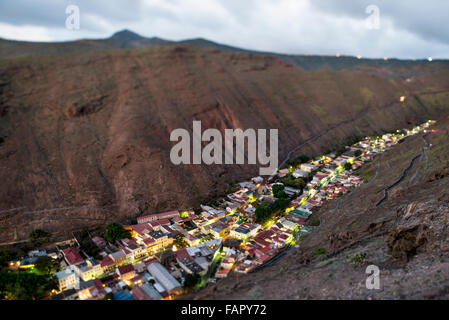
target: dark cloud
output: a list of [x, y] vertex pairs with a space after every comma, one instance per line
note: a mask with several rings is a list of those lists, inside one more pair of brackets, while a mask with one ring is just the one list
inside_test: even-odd
[[[51, 40], [59, 41], [86, 38], [107, 37], [120, 29], [127, 28], [146, 36], [156, 36], [173, 40], [198, 37], [203, 37], [218, 42], [250, 49], [297, 54], [336, 54], [361, 55], [365, 57], [380, 57], [421, 58], [430, 56], [443, 58], [449, 58], [449, 2], [437, 0], [420, 1], [416, 0], [334, 0], [150, 0], [130, 0], [124, 1], [94, 0], [0, 0], [0, 37], [34, 41]], [[81, 29], [75, 32], [65, 28], [65, 8], [71, 4], [79, 5], [81, 13]], [[369, 15], [365, 12], [367, 5], [377, 5], [380, 11], [380, 28], [373, 30], [366, 28], [366, 20]]]
[[370, 5], [375, 5], [379, 8], [381, 20], [390, 19], [396, 28], [410, 32], [424, 39], [430, 39], [449, 44], [449, 1], [433, 0], [428, 0], [424, 1], [420, 0], [396, 1], [386, 0], [362, 0], [358, 1], [348, 0], [340, 0], [336, 1], [330, 0], [316, 0], [311, 1], [312, 5], [327, 13], [337, 16], [343, 16], [361, 19], [368, 17], [364, 10]]

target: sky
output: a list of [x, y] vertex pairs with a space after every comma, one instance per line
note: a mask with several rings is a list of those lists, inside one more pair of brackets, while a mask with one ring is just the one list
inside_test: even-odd
[[[248, 49], [290, 54], [349, 55], [370, 58], [392, 57], [406, 59], [436, 58], [449, 59], [449, 1], [440, 0], [243, 0], [39, 0], [0, 0], [0, 38], [31, 41], [65, 41], [89, 38], [106, 38], [123, 29], [128, 29], [147, 37], [158, 37], [170, 40], [181, 40], [195, 38], [204, 38], [220, 43]], [[67, 27], [66, 22], [73, 12], [66, 13], [67, 7], [72, 5], [79, 7], [79, 29]]]

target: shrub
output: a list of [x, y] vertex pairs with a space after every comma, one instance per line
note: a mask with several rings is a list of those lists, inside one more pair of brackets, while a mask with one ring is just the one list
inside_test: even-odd
[[315, 256], [322, 255], [326, 254], [326, 250], [323, 248], [315, 248], [313, 252], [313, 253]]
[[111, 223], [107, 225], [105, 235], [104, 233], [104, 238], [108, 241], [113, 242], [119, 239], [131, 238], [131, 235], [129, 231], [124, 229], [123, 226], [117, 223]]

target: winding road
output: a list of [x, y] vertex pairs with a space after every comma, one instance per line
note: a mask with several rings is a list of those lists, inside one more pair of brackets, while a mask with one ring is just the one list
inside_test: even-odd
[[426, 146], [423, 147], [422, 150], [421, 154], [414, 157], [411, 161], [409, 165], [404, 171], [401, 177], [394, 183], [385, 189], [385, 195], [376, 205], [376, 207], [378, 207], [388, 200], [389, 196], [389, 191], [393, 188], [400, 184], [408, 175], [408, 174], [413, 167], [416, 161], [420, 158], [422, 159], [422, 157], [426, 156], [426, 152], [425, 151], [430, 145], [428, 141], [426, 139], [427, 134], [426, 134], [422, 136], [422, 137], [426, 143]]

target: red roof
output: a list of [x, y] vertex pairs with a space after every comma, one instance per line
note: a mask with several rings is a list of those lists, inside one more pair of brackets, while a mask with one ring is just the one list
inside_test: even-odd
[[138, 275], [134, 277], [129, 281], [133, 282], [137, 282], [142, 279], [142, 276], [140, 275]]
[[162, 225], [170, 225], [170, 221], [167, 219], [163, 219], [156, 221], [152, 221], [147, 224], [151, 225], [154, 229], [154, 227]]
[[94, 282], [95, 287], [98, 289], [104, 288], [103, 287], [103, 286], [100, 280], [99, 279], [95, 279]]
[[147, 245], [149, 245], [155, 242], [155, 241], [154, 239], [149, 237], [149, 238], [144, 239], [143, 242]]
[[79, 253], [78, 250], [72, 247], [70, 247], [68, 248], [63, 250], [64, 255], [68, 262], [72, 265], [80, 263], [84, 261], [84, 260]]
[[158, 262], [160, 261], [156, 258], [152, 258], [148, 260], [147, 260], [144, 262], [146, 266], [147, 266], [153, 263]]
[[120, 274], [121, 275], [125, 275], [123, 274], [129, 273], [134, 271], [134, 266], [130, 264], [129, 265], [125, 265], [118, 268], [118, 270]]
[[143, 235], [149, 232], [153, 229], [152, 226], [148, 223], [144, 223], [146, 224], [132, 225], [131, 227], [135, 232], [141, 235]]
[[104, 257], [103, 258], [103, 259], [100, 264], [103, 269], [103, 267], [107, 267], [115, 264], [114, 263], [114, 262], [110, 256], [106, 256]]
[[176, 258], [179, 260], [189, 259], [190, 257], [190, 256], [187, 251], [188, 250], [184, 248], [182, 249], [181, 249], [175, 252]]
[[135, 300], [152, 300], [150, 296], [148, 296], [144, 290], [139, 287], [136, 287], [131, 290], [132, 295], [137, 299]]
[[153, 214], [137, 218], [137, 220], [138, 222], [147, 220], [148, 219], [153, 220], [151, 219], [159, 220], [172, 216], [174, 216], [179, 215], [179, 211], [168, 211], [170, 212], [166, 212], [157, 214]]

